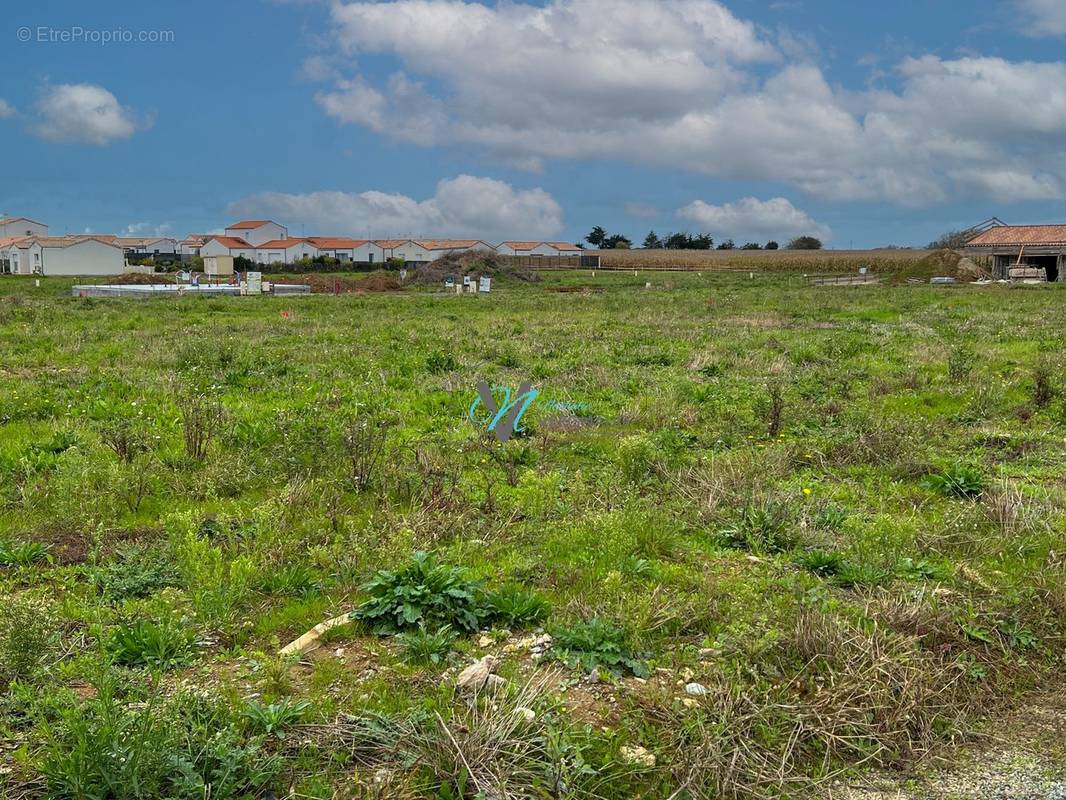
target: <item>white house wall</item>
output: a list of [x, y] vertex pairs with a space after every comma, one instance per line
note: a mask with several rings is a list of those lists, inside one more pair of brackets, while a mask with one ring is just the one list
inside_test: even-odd
[[94, 240], [86, 240], [64, 247], [43, 247], [41, 253], [42, 275], [118, 275], [124, 272], [124, 263], [123, 250]]
[[251, 229], [239, 228], [227, 228], [225, 235], [242, 239], [255, 247], [273, 240], [288, 238], [287, 228], [275, 223], [271, 222], [259, 227]]
[[223, 255], [242, 256], [254, 261], [257, 260], [257, 254], [255, 248], [229, 248], [216, 240], [213, 239], [203, 245], [200, 249], [200, 256]]
[[15, 236], [48, 236], [48, 226], [46, 225], [22, 219], [18, 220], [0, 221], [0, 237]]

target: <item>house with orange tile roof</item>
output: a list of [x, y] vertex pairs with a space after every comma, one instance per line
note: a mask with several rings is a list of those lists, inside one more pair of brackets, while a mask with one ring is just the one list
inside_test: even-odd
[[256, 246], [256, 262], [264, 264], [290, 264], [305, 258], [314, 258], [320, 254], [317, 247], [306, 238], [285, 237], [264, 242]]
[[240, 256], [255, 261], [257, 257], [256, 247], [242, 237], [226, 235], [210, 235], [199, 248], [199, 255], [206, 256], [230, 255], [235, 257]]
[[49, 231], [48, 225], [23, 217], [0, 216], [0, 238], [26, 236], [47, 236]]
[[114, 237], [86, 235], [72, 235], [60, 237], [38, 236], [0, 238], [0, 274], [81, 276], [86, 275], [117, 275], [125, 272], [125, 261], [123, 249], [109, 240]]
[[578, 255], [582, 252], [580, 248], [573, 244], [565, 242], [523, 241], [505, 241], [496, 248], [496, 252], [501, 255], [514, 256], [545, 256]]
[[228, 226], [225, 230], [225, 235], [243, 240], [254, 247], [258, 247], [266, 242], [287, 239], [289, 239], [288, 228], [270, 220], [242, 220]]
[[429, 253], [431, 261], [449, 254], [463, 252], [495, 252], [496, 248], [492, 245], [480, 240], [464, 239], [435, 239], [431, 240], [419, 240], [415, 242]]
[[177, 239], [169, 237], [117, 237], [110, 237], [112, 242], [121, 247], [126, 253], [141, 256], [164, 256], [175, 257], [180, 251], [180, 245]]
[[382, 259], [379, 249], [374, 247], [368, 240], [334, 236], [312, 236], [307, 239], [317, 250], [320, 256], [336, 259], [343, 263], [353, 262], [360, 263], [373, 263]]
[[203, 245], [210, 237], [208, 234], [189, 234], [187, 237], [179, 242], [179, 254], [184, 257], [189, 258], [194, 257], [200, 254], [200, 249]]
[[1044, 270], [1048, 282], [1066, 281], [1066, 225], [1012, 225], [996, 224], [978, 233], [967, 242], [965, 249], [969, 255], [986, 257], [991, 261], [993, 275], [1000, 279], [1008, 277], [1010, 269], [1018, 266]]

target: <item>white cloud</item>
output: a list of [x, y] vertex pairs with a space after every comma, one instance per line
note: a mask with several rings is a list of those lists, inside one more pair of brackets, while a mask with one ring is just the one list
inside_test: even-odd
[[830, 229], [814, 221], [808, 213], [797, 208], [786, 198], [778, 197], [763, 201], [753, 197], [747, 197], [735, 202], [715, 206], [698, 199], [678, 211], [678, 215], [697, 223], [703, 232], [712, 233], [720, 238], [727, 237], [738, 239], [790, 238], [802, 235], [813, 235], [823, 239], [832, 238]]
[[1024, 30], [1034, 36], [1066, 34], [1066, 7], [1061, 0], [1018, 0], [1018, 5], [1027, 17]]
[[318, 82], [340, 78], [340, 72], [333, 59], [324, 55], [317, 54], [308, 57], [304, 60], [298, 74], [301, 79], [312, 82]]
[[7, 102], [6, 100], [0, 99], [0, 119], [5, 119], [10, 118], [16, 115], [16, 111], [14, 107]]
[[515, 237], [539, 238], [557, 235], [563, 228], [561, 208], [550, 194], [541, 189], [517, 190], [507, 183], [489, 178], [462, 175], [439, 182], [433, 197], [420, 201], [404, 195], [370, 191], [359, 193], [323, 191], [300, 194], [260, 193], [233, 203], [225, 211], [235, 217], [258, 217], [282, 219], [291, 225], [302, 224], [310, 231], [325, 234], [370, 235], [376, 237], [395, 236], [469, 236], [494, 241]]
[[60, 84], [47, 89], [38, 102], [36, 108], [38, 118], [32, 130], [40, 137], [56, 142], [74, 142], [105, 145], [114, 141], [131, 137], [136, 131], [149, 126], [149, 121], [140, 119], [132, 110], [120, 105], [115, 96], [103, 87], [90, 84]]
[[1059, 143], [1066, 134], [1066, 65], [974, 57], [945, 60], [933, 56], [906, 60], [897, 67], [899, 90], [850, 92], [830, 85], [821, 69], [779, 35], [772, 44], [754, 24], [738, 18], [717, 0], [550, 0], [545, 6], [515, 1], [492, 6], [456, 0], [386, 0], [332, 5], [335, 42], [350, 55], [386, 55], [399, 61], [401, 68], [381, 84], [357, 74], [337, 79], [315, 97], [325, 112], [342, 123], [363, 125], [386, 136], [426, 146], [473, 144], [508, 164], [535, 170], [547, 159], [619, 159], [728, 178], [782, 182], [831, 200], [888, 200], [905, 206], [925, 206], [978, 193], [1002, 201], [1062, 198], [1066, 159]]
[[172, 226], [168, 223], [136, 222], [128, 225], [120, 235], [124, 237], [138, 238], [161, 237], [171, 236]]

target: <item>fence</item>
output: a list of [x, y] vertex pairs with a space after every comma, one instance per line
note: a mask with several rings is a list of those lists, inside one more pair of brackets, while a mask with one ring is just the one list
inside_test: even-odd
[[544, 270], [586, 268], [600, 269], [600, 257], [596, 255], [550, 256], [501, 256], [496, 257], [504, 264], [515, 267], [525, 267]]
[[881, 277], [868, 272], [864, 274], [853, 274], [849, 275], [833, 274], [806, 274], [805, 277], [810, 285], [822, 286], [827, 285], [873, 285], [881, 283]]

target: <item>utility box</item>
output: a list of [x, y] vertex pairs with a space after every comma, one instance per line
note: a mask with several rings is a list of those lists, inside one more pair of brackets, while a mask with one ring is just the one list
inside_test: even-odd
[[251, 295], [254, 294], [261, 294], [263, 289], [262, 278], [262, 273], [257, 271], [248, 271], [246, 274], [247, 278], [246, 287], [247, 294]]
[[234, 275], [234, 258], [230, 255], [216, 255], [203, 257], [205, 275], [212, 277], [228, 277]]
[[482, 276], [479, 280], [479, 293], [489, 293], [491, 286], [491, 278], [486, 276]]

